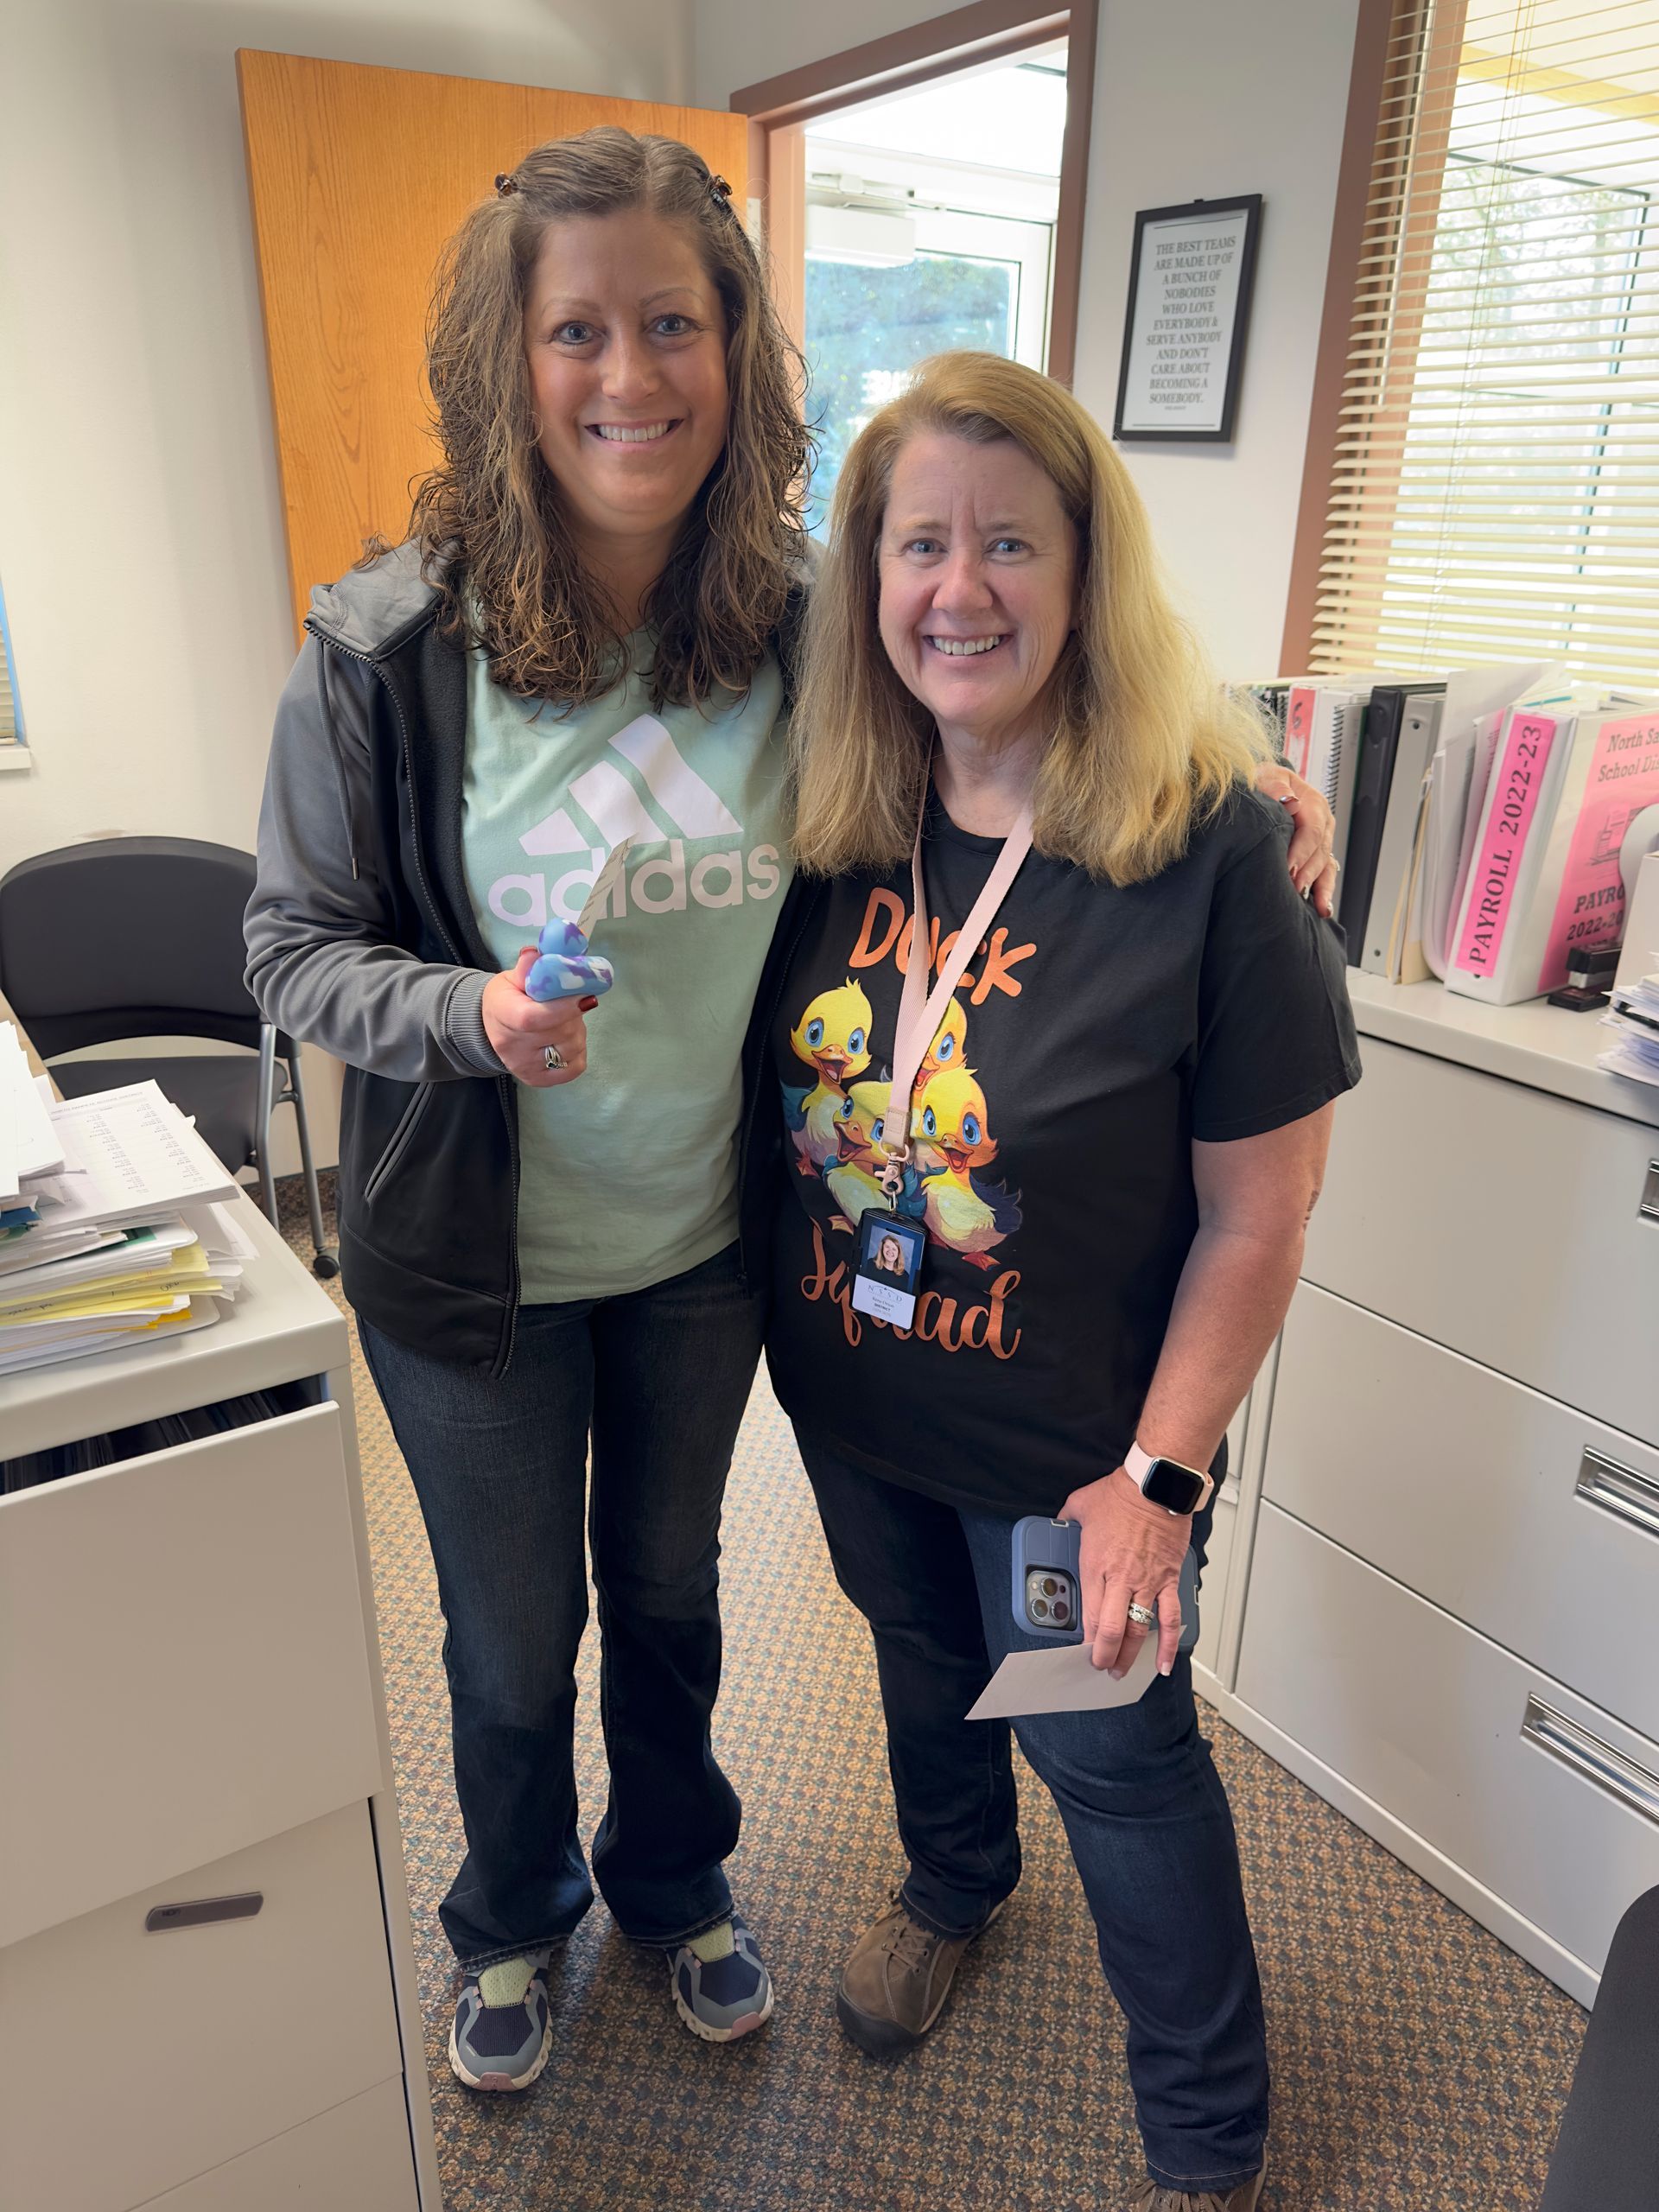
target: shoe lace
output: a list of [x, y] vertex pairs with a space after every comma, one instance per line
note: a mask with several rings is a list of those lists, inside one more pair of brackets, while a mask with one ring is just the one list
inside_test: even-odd
[[890, 1954], [898, 1963], [910, 1970], [920, 1970], [927, 1965], [931, 1950], [940, 1940], [931, 1931], [906, 1914], [897, 1924], [889, 1943]]
[[1210, 2191], [1196, 2194], [1163, 2188], [1149, 2179], [1141, 2184], [1130, 2202], [1129, 2212], [1228, 2212], [1227, 2198]]

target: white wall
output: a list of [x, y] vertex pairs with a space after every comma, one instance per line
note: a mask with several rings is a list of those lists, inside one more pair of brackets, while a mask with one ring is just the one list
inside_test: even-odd
[[[1075, 390], [1104, 423], [1114, 412], [1135, 211], [1140, 208], [1261, 191], [1265, 201], [1262, 248], [1236, 437], [1229, 447], [1127, 445], [1120, 448], [1141, 486], [1176, 588], [1224, 674], [1249, 677], [1277, 669], [1357, 10], [1353, 0], [1102, 0]], [[693, 0], [692, 98], [699, 105], [724, 105], [732, 91], [944, 11], [944, 0], [844, 0], [831, 19], [805, 4], [758, 6], [755, 0]]]
[[[724, 107], [733, 89], [940, 11], [940, 0], [845, 0], [833, 17], [801, 0], [2, 0], [6, 96], [0, 165], [0, 563], [35, 770], [0, 778], [0, 865], [98, 831], [162, 832], [251, 843], [273, 701], [291, 654], [280, 515], [233, 64], [238, 45]], [[1238, 439], [1230, 448], [1127, 448], [1179, 587], [1225, 671], [1253, 674], [1276, 664], [1357, 0], [1104, 0], [1084, 249], [1077, 391], [1107, 420], [1113, 406], [1133, 210], [1205, 194], [1262, 190], [1268, 206]], [[321, 1152], [334, 1156], [325, 1096]]]
[[271, 709], [292, 652], [277, 487], [233, 57], [241, 46], [637, 97], [685, 99], [686, 0], [0, 0], [5, 86], [0, 180], [0, 565], [35, 771], [0, 777], [0, 871], [17, 858], [102, 830], [189, 835], [246, 846], [252, 842]]
[[1262, 241], [1236, 436], [1229, 446], [1128, 444], [1120, 448], [1135, 473], [1172, 576], [1224, 676], [1244, 678], [1277, 671], [1357, 16], [1357, 0], [1103, 0], [1092, 135], [1076, 391], [1109, 424], [1116, 403], [1135, 210], [1259, 191], [1264, 195]]

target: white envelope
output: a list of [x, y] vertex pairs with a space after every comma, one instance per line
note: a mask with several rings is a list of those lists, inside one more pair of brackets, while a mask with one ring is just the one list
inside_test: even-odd
[[1156, 1675], [1157, 1638], [1155, 1633], [1147, 1636], [1131, 1669], [1120, 1680], [1092, 1665], [1086, 1643], [1007, 1654], [967, 1716], [969, 1719], [1018, 1717], [1052, 1712], [1075, 1712], [1110, 1709], [1138, 1702]]

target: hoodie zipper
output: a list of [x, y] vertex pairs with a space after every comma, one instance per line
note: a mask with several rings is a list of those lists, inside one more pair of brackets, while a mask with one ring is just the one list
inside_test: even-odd
[[[410, 840], [416, 885], [453, 963], [460, 967], [472, 964], [456, 946], [443, 919], [423, 867], [416, 807], [412, 746], [406, 720], [397, 692], [375, 658], [314, 630], [308, 619], [304, 626], [322, 647], [369, 667], [386, 691], [393, 707], [405, 770]], [[518, 1217], [521, 1165], [517, 1120], [510, 1096], [511, 1077], [504, 1075], [495, 1082], [509, 1142], [512, 1183], [509, 1243], [511, 1271], [511, 1294], [503, 1342], [491, 1376], [495, 1380], [506, 1371], [514, 1351], [520, 1288]]]

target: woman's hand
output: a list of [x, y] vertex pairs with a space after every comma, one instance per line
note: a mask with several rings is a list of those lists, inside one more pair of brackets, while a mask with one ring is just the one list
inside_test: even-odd
[[1270, 761], [1257, 771], [1256, 788], [1263, 796], [1284, 805], [1293, 817], [1294, 832], [1288, 857], [1290, 874], [1299, 893], [1312, 896], [1315, 909], [1327, 919], [1333, 915], [1338, 866], [1333, 855], [1335, 817], [1323, 794], [1286, 766]]
[[1121, 1678], [1133, 1665], [1148, 1630], [1127, 1618], [1130, 1602], [1158, 1611], [1160, 1674], [1170, 1673], [1178, 1652], [1182, 1626], [1178, 1581], [1191, 1538], [1191, 1516], [1176, 1516], [1146, 1499], [1126, 1470], [1121, 1469], [1071, 1493], [1057, 1516], [1081, 1525], [1080, 1576], [1084, 1642], [1092, 1644], [1091, 1662]]
[[[522, 949], [514, 970], [497, 973], [486, 986], [480, 1011], [489, 1043], [510, 1073], [530, 1088], [555, 1088], [575, 1080], [586, 1069], [585, 1014], [598, 1002], [595, 995], [541, 1002], [529, 995], [524, 985], [531, 969], [543, 957], [537, 945]], [[564, 1065], [554, 1069], [546, 1065], [546, 1049], [553, 1046]]]

